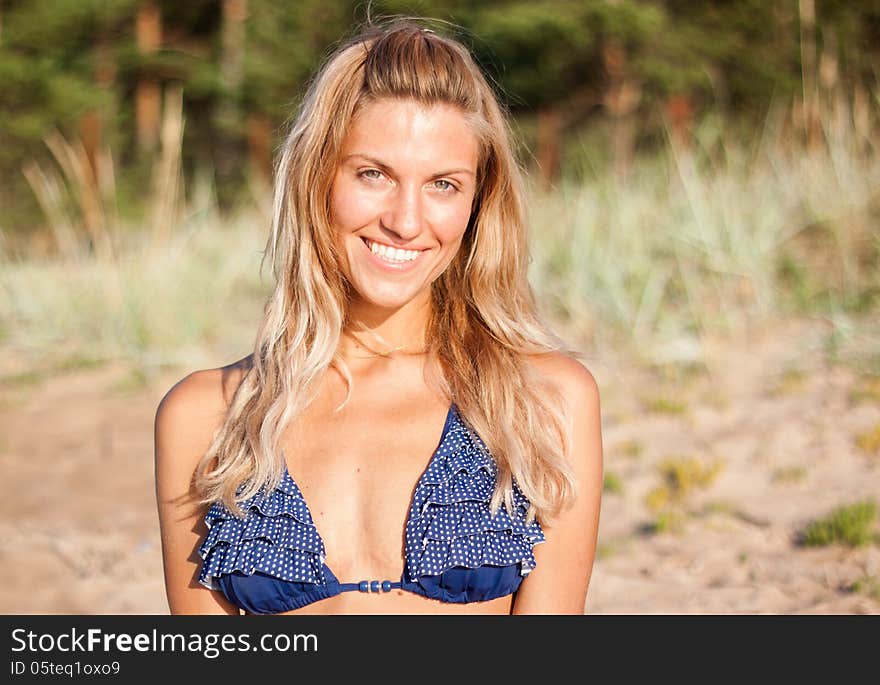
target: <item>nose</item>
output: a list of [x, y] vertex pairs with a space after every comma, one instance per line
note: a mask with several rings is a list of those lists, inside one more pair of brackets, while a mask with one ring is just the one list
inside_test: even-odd
[[408, 240], [416, 237], [421, 233], [424, 219], [421, 195], [418, 188], [401, 185], [389, 196], [388, 203], [381, 217], [381, 225], [386, 229], [397, 236], [402, 240]]

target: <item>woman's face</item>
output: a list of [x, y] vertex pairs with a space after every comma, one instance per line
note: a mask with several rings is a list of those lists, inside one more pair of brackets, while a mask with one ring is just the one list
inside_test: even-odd
[[427, 106], [409, 100], [383, 99], [365, 105], [352, 123], [345, 140], [331, 189], [331, 215], [334, 234], [346, 274], [360, 303], [396, 309], [416, 299], [430, 298], [430, 284], [441, 275], [458, 251], [470, 216], [475, 192], [479, 145], [461, 110], [443, 104]]

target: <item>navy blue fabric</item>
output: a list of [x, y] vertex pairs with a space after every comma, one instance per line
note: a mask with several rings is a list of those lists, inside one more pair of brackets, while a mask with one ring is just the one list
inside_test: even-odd
[[[238, 571], [218, 577], [217, 584], [225, 596], [232, 602], [249, 613], [270, 614], [294, 610], [320, 600], [335, 596], [346, 591], [357, 591], [359, 583], [339, 583], [327, 566], [324, 571], [330, 577], [326, 584], [303, 583], [283, 580], [257, 571], [248, 576]], [[402, 589], [430, 598], [450, 603], [465, 603], [489, 600], [508, 595], [516, 591], [523, 579], [516, 564], [503, 567], [486, 566], [475, 569], [455, 567], [435, 576], [425, 576], [412, 583], [399, 581], [392, 584], [392, 589]]]
[[347, 591], [379, 592], [401, 589], [443, 602], [464, 603], [489, 600], [514, 593], [535, 565], [533, 546], [545, 540], [538, 520], [525, 521], [529, 503], [514, 482], [514, 513], [508, 513], [504, 505], [494, 517], [488, 507], [496, 482], [496, 465], [486, 446], [473, 431], [468, 429], [453, 403], [447, 414], [440, 441], [416, 487], [406, 524], [404, 570], [399, 580], [366, 580], [342, 584], [325, 562], [325, 548], [302, 494], [286, 468], [280, 485], [269, 494], [260, 493], [240, 504], [246, 517], [237, 519], [220, 501], [212, 505], [205, 517], [209, 532], [198, 551], [203, 560], [199, 581], [208, 588], [221, 591], [232, 603], [251, 613], [266, 614], [286, 612]]

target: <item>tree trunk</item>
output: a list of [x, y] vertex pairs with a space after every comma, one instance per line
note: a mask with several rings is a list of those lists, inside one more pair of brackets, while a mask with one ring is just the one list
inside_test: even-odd
[[[140, 75], [138, 79], [135, 92], [135, 111], [137, 144], [141, 154], [149, 154], [155, 149], [159, 134], [161, 99], [160, 85], [153, 75]], [[152, 2], [147, 0], [139, 4], [136, 15], [136, 39], [138, 50], [142, 56], [156, 52], [160, 46], [162, 29], [159, 8]]]
[[[115, 108], [111, 106], [106, 110], [95, 108], [83, 114], [78, 121], [79, 136], [82, 146], [81, 181], [82, 185], [80, 195], [84, 222], [89, 234], [93, 239], [94, 249], [104, 257], [112, 257], [117, 224], [112, 164], [105, 143], [107, 123], [115, 120]], [[109, 50], [107, 35], [96, 35], [93, 51], [95, 89], [109, 93], [111, 103], [116, 73], [116, 68]]]
[[800, 42], [803, 96], [803, 126], [808, 146], [813, 147], [819, 139], [819, 107], [816, 62], [815, 23], [815, 0], [799, 0], [798, 6], [800, 30]]
[[[100, 161], [102, 144], [105, 137], [105, 130], [107, 123], [114, 120], [115, 113], [112, 108], [110, 111], [93, 110], [83, 115], [79, 123], [80, 136], [92, 171], [92, 176], [96, 183], [101, 177]], [[94, 79], [97, 90], [112, 93], [116, 75], [116, 66], [112, 60], [105, 36], [101, 36], [96, 39], [93, 52], [95, 66]]]
[[253, 113], [248, 116], [247, 122], [249, 167], [257, 182], [262, 184], [271, 183], [272, 171], [272, 129], [269, 117], [261, 113]]
[[239, 101], [243, 79], [245, 40], [245, 22], [247, 15], [247, 0], [222, 0], [222, 15], [220, 73], [223, 84], [223, 93], [216, 115], [218, 134], [215, 163], [219, 186], [240, 181], [243, 151], [243, 135], [242, 116]]
[[561, 117], [559, 111], [552, 105], [548, 105], [539, 109], [537, 119], [537, 161], [541, 180], [545, 186], [549, 186], [559, 177], [561, 153], [560, 149], [561, 127]]
[[693, 120], [693, 107], [690, 97], [686, 94], [678, 94], [668, 97], [664, 103], [671, 141], [680, 148], [687, 149], [690, 144], [691, 128]]
[[607, 81], [603, 102], [610, 116], [613, 160], [615, 172], [622, 181], [628, 176], [634, 155], [635, 139], [635, 130], [634, 113], [641, 98], [641, 86], [626, 75], [626, 53], [616, 41], [610, 41], [603, 46], [602, 55]]

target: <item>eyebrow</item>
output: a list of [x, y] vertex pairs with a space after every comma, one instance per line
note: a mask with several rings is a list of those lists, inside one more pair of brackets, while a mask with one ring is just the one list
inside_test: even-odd
[[[384, 170], [391, 170], [391, 166], [380, 160], [369, 155], [361, 153], [353, 153], [343, 157], [343, 162], [346, 162], [352, 158], [357, 157], [362, 159]], [[432, 174], [432, 177], [436, 177], [457, 174], [465, 174], [475, 176], [474, 172], [469, 169], [463, 168], [455, 168]]]

